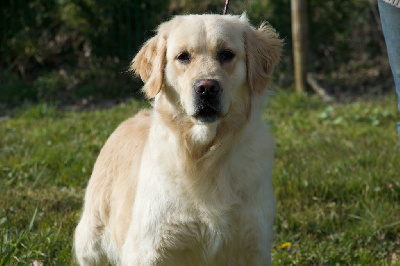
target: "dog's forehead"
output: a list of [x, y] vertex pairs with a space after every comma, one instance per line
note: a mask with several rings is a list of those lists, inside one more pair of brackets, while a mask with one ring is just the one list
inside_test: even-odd
[[189, 46], [194, 48], [206, 45], [209, 47], [230, 46], [238, 48], [243, 46], [243, 29], [245, 24], [239, 17], [233, 16], [209, 15], [189, 15], [187, 16], [177, 17], [169, 35], [168, 42], [175, 43], [174, 47], [178, 47]]

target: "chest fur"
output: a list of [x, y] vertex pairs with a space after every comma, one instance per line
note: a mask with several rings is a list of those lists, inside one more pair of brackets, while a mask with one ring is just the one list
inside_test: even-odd
[[236, 262], [241, 261], [265, 243], [270, 234], [275, 211], [274, 196], [272, 191], [271, 174], [273, 147], [268, 139], [260, 139], [253, 136], [246, 141], [240, 141], [228, 146], [216, 146], [211, 153], [196, 161], [191, 161], [186, 158], [177, 140], [167, 134], [157, 131], [158, 139], [173, 143], [167, 149], [160, 143], [151, 143], [145, 150], [143, 155], [145, 159], [141, 166], [138, 188], [132, 221], [135, 225], [133, 230], [134, 238], [138, 243], [149, 242], [158, 250], [164, 264], [168, 265], [169, 258], [171, 265], [193, 265], [194, 260], [202, 265], [208, 264], [217, 265], [228, 265], [229, 261]]

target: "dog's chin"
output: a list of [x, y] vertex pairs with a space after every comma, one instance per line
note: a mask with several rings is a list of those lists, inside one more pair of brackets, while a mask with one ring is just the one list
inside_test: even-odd
[[220, 121], [220, 115], [218, 112], [209, 110], [204, 110], [191, 115], [191, 119], [194, 124], [191, 131], [192, 140], [196, 143], [202, 145], [206, 145], [210, 143], [214, 139], [216, 135], [218, 125]]
[[215, 123], [197, 123], [192, 126], [191, 131], [191, 137], [193, 142], [201, 146], [206, 145], [207, 145], [213, 141], [216, 135], [218, 124], [218, 123], [213, 122]]

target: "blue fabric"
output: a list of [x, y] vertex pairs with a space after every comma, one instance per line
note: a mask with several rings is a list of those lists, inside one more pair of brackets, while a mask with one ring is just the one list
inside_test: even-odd
[[[389, 60], [393, 75], [397, 93], [399, 101], [398, 106], [400, 111], [400, 9], [383, 1], [384, 0], [379, 0], [378, 3], [382, 26], [383, 31], [387, 48]], [[400, 121], [397, 125], [399, 134], [400, 134]]]

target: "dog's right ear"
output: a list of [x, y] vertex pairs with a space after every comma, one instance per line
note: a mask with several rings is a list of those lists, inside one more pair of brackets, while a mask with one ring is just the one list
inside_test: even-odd
[[130, 70], [139, 75], [145, 84], [142, 89], [148, 98], [152, 98], [156, 96], [160, 91], [163, 85], [164, 77], [164, 69], [166, 61], [166, 43], [167, 35], [165, 29], [165, 25], [162, 25], [158, 30], [158, 34], [147, 41], [143, 46], [138, 53], [134, 58], [130, 66]]

